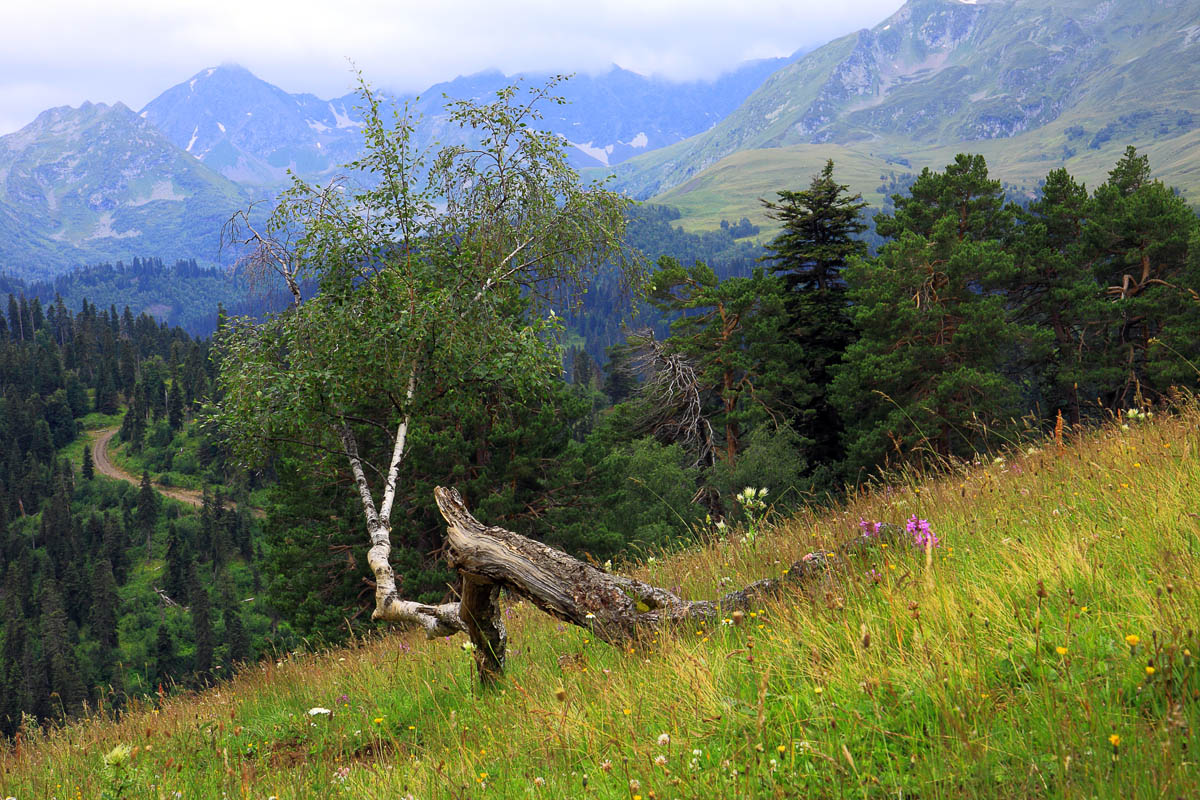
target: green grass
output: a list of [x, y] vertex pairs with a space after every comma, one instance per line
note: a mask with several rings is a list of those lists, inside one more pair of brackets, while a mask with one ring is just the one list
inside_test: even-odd
[[[676, 223], [689, 233], [716, 229], [722, 219], [735, 221], [744, 216], [770, 232], [778, 225], [766, 216], [759, 198], [776, 199], [776, 191], [805, 189], [829, 158], [835, 161], [835, 177], [878, 209], [885, 199], [878, 191], [882, 173], [918, 173], [925, 167], [941, 172], [959, 152], [982, 153], [988, 162], [990, 177], [1032, 191], [1051, 170], [1064, 167], [1091, 189], [1103, 182], [1123, 153], [1126, 142], [1113, 140], [1098, 151], [1080, 147], [1077, 154], [1065, 160], [1051, 152], [1060, 151], [1066, 137], [1040, 129], [1036, 135], [935, 146], [919, 146], [900, 140], [859, 145], [804, 145], [740, 151], [720, 160], [689, 181], [652, 198], [651, 202], [679, 208], [683, 216]], [[1149, 156], [1155, 176], [1181, 191], [1192, 204], [1200, 204], [1200, 161], [1194, 156], [1200, 147], [1200, 129], [1180, 136], [1139, 146], [1139, 152]], [[898, 156], [909, 160], [911, 168], [887, 160]], [[1060, 131], [1073, 121], [1069, 119], [1048, 126]]]
[[[148, 468], [146, 459], [140, 454], [131, 453], [126, 443], [121, 442], [115, 437], [110, 443], [108, 452], [110, 460], [118, 467], [136, 476], [141, 476]], [[201, 475], [181, 472], [177, 470], [159, 471], [150, 469], [152, 481], [166, 485], [199, 491], [203, 489], [205, 482]], [[194, 437], [190, 437], [182, 432], [174, 437], [169, 447], [178, 454], [188, 453], [194, 458], [199, 446], [199, 441]]]
[[509, 604], [510, 668], [500, 689], [481, 690], [459, 639], [427, 641], [414, 633], [382, 633], [349, 649], [314, 655], [284, 655], [250, 668], [228, 686], [129, 710], [118, 723], [98, 718], [46, 733], [28, 731], [0, 757], [0, 790], [16, 797], [222, 797], [286, 798], [637, 797], [1185, 797], [1200, 794], [1195, 732], [1200, 726], [1200, 675], [1196, 667], [1200, 523], [1200, 412], [1194, 406], [1175, 416], [1082, 434], [1060, 451], [1053, 443], [993, 463], [959, 466], [927, 482], [901, 478], [861, 493], [835, 511], [790, 517], [747, 544], [737, 534], [639, 567], [637, 575], [701, 598], [779, 571], [803, 554], [857, 535], [859, 519], [902, 521], [915, 514], [930, 520], [944, 543], [929, 553], [902, 545], [853, 563], [809, 591], [766, 604], [736, 624], [665, 631], [627, 652], [592, 641], [586, 631], [560, 625], [523, 603]]
[[900, 173], [911, 170], [887, 162], [881, 158], [840, 145], [799, 145], [793, 147], [743, 151], [727, 157], [684, 184], [654, 198], [652, 202], [677, 208], [683, 214], [676, 224], [692, 233], [718, 229], [721, 220], [738, 221], [744, 216], [771, 232], [778, 225], [765, 214], [761, 199], [777, 200], [777, 192], [786, 189], [797, 190], [806, 188], [828, 159], [834, 159], [837, 180], [849, 186], [878, 208], [884, 199], [876, 191], [880, 184], [880, 175], [889, 171]]
[[123, 413], [108, 415], [96, 412], [92, 412], [77, 420], [79, 435], [70, 443], [59, 450], [60, 457], [67, 458], [78, 470], [82, 462], [83, 447], [90, 444], [91, 440], [87, 432], [120, 425], [123, 417]]

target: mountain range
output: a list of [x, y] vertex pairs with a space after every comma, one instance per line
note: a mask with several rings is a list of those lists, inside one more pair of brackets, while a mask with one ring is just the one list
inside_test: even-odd
[[[50, 108], [22, 130], [0, 138], [0, 270], [26, 278], [46, 277], [88, 262], [120, 260], [150, 254], [166, 259], [191, 258], [210, 265], [219, 261], [221, 227], [234, 211], [255, 200], [267, 198], [287, 182], [289, 170], [313, 180], [331, 176], [361, 151], [361, 123], [357, 93], [326, 100], [310, 94], [290, 94], [235, 64], [205, 69], [163, 92], [136, 114], [123, 104]], [[749, 62], [714, 80], [678, 83], [644, 76], [616, 67], [599, 76], [576, 76], [558, 86], [566, 101], [542, 122], [569, 143], [568, 154], [577, 167], [614, 165], [635, 154], [671, 144], [708, 129], [734, 110], [768, 75], [800, 55]], [[438, 84], [419, 95], [378, 93], [385, 104], [406, 105], [421, 121], [422, 144], [461, 135], [444, 124], [444, 98], [484, 99], [517, 80], [536, 87], [553, 76], [546, 74], [510, 76], [492, 70]]]
[[[309, 94], [289, 94], [233, 64], [204, 70], [159, 95], [140, 114], [169, 137], [174, 144], [232, 180], [249, 185], [276, 185], [285, 180], [288, 168], [305, 175], [330, 174], [357, 155], [361, 144], [360, 98], [356, 92], [326, 101]], [[548, 109], [543, 125], [569, 142], [572, 161], [579, 167], [615, 165], [631, 156], [683, 140], [710, 128], [730, 113], [773, 72], [796, 57], [751, 61], [714, 80], [678, 83], [643, 76], [615, 66], [602, 75], [577, 75], [560, 84], [557, 91], [568, 103]], [[488, 71], [434, 85], [419, 95], [380, 93], [381, 100], [396, 107], [404, 103], [423, 124], [420, 129], [426, 142], [435, 137], [442, 141], [455, 133], [444, 126], [444, 98], [484, 99], [519, 79], [529, 86], [540, 86], [553, 76], [549, 74], [505, 75], [498, 71]]]
[[708, 131], [620, 166], [618, 184], [638, 198], [654, 197], [676, 205], [701, 226], [761, 209], [757, 199], [804, 180], [832, 156], [854, 188], [876, 196], [882, 173], [943, 167], [959, 151], [983, 152], [994, 172], [1010, 183], [1031, 188], [1052, 169], [1062, 166], [1090, 182], [1100, 181], [1128, 143], [1147, 151], [1157, 172], [1197, 201], [1200, 193], [1200, 1], [1191, 0], [912, 0], [879, 25], [835, 40], [775, 72], [732, 113]]
[[85, 103], [79, 108], [54, 108], [41, 113], [30, 125], [0, 140], [0, 269], [20, 277], [45, 277], [75, 265], [112, 259], [114, 252], [128, 257], [149, 251], [173, 259], [200, 253], [216, 255], [222, 223], [248, 198], [247, 191], [180, 150], [159, 130], [121, 103], [110, 105]]
[[[886, 21], [789, 58], [750, 62], [712, 82], [671, 83], [614, 67], [602, 75], [574, 77], [559, 86], [569, 105], [549, 107], [543, 125], [563, 137], [575, 165], [596, 176], [616, 173], [616, 186], [635, 197], [677, 206], [687, 229], [715, 229], [722, 219], [762, 219], [760, 198], [803, 184], [831, 157], [840, 179], [877, 202], [908, 173], [943, 166], [962, 150], [984, 153], [995, 176], [1030, 193], [1050, 170], [1062, 166], [1091, 183], [1101, 180], [1128, 143], [1149, 154], [1156, 173], [1193, 199], [1200, 194], [1200, 0], [910, 0]], [[361, 127], [356, 94], [329, 99], [285, 92], [233, 64], [205, 69], [165, 91], [137, 113], [120, 104], [50, 109], [21, 131], [0, 138], [0, 270], [36, 279], [80, 264], [142, 255], [218, 262], [221, 222], [253, 200], [267, 199], [286, 181], [289, 170], [315, 180], [330, 176], [360, 151]], [[420, 119], [422, 144], [462, 135], [444, 123], [443, 98], [485, 98], [515, 79], [494, 71], [454, 79], [414, 96], [380, 92], [384, 104], [406, 104]], [[540, 85], [548, 75], [524, 75], [527, 85]]]

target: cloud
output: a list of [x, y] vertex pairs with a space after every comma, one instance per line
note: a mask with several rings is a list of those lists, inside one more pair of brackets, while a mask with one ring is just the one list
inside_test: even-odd
[[541, 0], [463, 0], [435, 3], [387, 0], [290, 0], [208, 0], [202, 4], [182, 4], [152, 0], [43, 0], [6, 6], [0, 41], [0, 134], [27, 123], [43, 108], [89, 100], [141, 107], [161, 91], [208, 66], [233, 60], [290, 92], [308, 91], [323, 97], [342, 95], [353, 86], [349, 58], [377, 86], [413, 92], [443, 80], [485, 69], [595, 72], [615, 63], [638, 72], [675, 79], [710, 78], [747, 59], [783, 55], [877, 23], [899, 7], [901, 0], [859, 0], [835, 5], [821, 0], [601, 0], [588, 4]]

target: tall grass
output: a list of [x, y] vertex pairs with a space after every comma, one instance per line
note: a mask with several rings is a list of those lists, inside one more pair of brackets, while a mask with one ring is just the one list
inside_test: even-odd
[[963, 467], [925, 483], [901, 479], [865, 490], [832, 513], [806, 513], [780, 522], [747, 542], [735, 534], [641, 566], [641, 577], [701, 598], [773, 573], [804, 554], [857, 536], [860, 522], [928, 519], [943, 542], [934, 550], [897, 545], [831, 573], [826, 582], [718, 625], [666, 631], [622, 652], [517, 602], [507, 609], [512, 648], [507, 677], [498, 689], [481, 690], [460, 639], [427, 641], [413, 633], [382, 633], [336, 653], [286, 656], [260, 664], [218, 689], [128, 710], [117, 723], [98, 718], [47, 733], [29, 729], [0, 756], [0, 790], [18, 798], [318, 798], [595, 797], [599, 798], [820, 797], [1200, 797], [1195, 731], [1200, 725], [1200, 678], [1196, 667], [1200, 518], [1200, 413], [1193, 404], [1177, 415], [1089, 432], [1060, 451], [1053, 443], [989, 463]]

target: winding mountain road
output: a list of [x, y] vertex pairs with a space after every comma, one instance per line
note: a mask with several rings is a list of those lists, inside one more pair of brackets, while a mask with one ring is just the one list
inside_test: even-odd
[[[88, 431], [88, 435], [91, 440], [93, 463], [96, 471], [108, 477], [128, 482], [134, 485], [140, 485], [141, 477], [130, 473], [113, 463], [109, 457], [108, 449], [110, 441], [118, 431], [118, 426], [102, 429]], [[178, 487], [167, 487], [153, 482], [153, 488], [162, 495], [199, 508], [202, 504], [202, 495], [200, 491]], [[251, 514], [257, 518], [265, 518], [265, 512], [258, 508], [251, 508]], [[228, 508], [236, 508], [236, 503], [227, 500]]]

